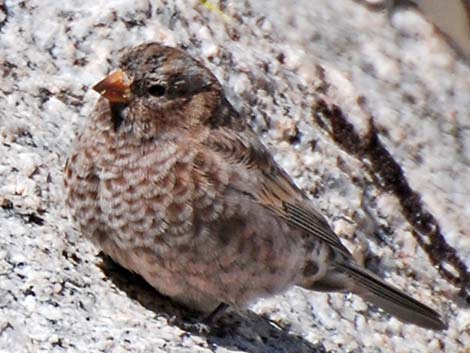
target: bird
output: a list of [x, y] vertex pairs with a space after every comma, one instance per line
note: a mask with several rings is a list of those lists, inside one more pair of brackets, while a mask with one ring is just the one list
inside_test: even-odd
[[179, 48], [152, 42], [129, 48], [120, 57], [118, 68], [92, 87], [101, 96], [72, 146], [64, 171], [65, 199], [71, 214], [82, 234], [118, 264], [142, 277], [156, 290], [187, 307], [205, 314], [210, 319], [217, 317], [228, 307], [242, 310], [258, 299], [284, 292], [296, 285], [310, 291], [352, 293], [377, 306], [403, 322], [434, 330], [443, 330], [449, 327], [440, 314], [382, 279], [358, 263], [308, 196], [275, 161], [272, 155], [243, 117], [227, 99], [222, 85], [204, 64]]

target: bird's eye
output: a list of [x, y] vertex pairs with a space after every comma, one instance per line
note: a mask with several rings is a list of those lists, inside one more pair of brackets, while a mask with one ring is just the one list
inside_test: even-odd
[[157, 84], [156, 84], [148, 87], [148, 93], [153, 96], [159, 97], [163, 96], [166, 92], [166, 88], [164, 86]]

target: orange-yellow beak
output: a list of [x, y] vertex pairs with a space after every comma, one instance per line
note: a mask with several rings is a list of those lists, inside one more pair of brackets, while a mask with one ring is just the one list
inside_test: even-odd
[[125, 72], [121, 70], [117, 70], [106, 77], [101, 81], [94, 86], [93, 85], [93, 89], [106, 98], [112, 103], [128, 103], [130, 98], [131, 92], [130, 88], [131, 82]]

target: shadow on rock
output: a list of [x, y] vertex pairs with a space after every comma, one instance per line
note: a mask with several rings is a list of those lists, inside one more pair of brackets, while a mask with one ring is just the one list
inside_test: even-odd
[[[188, 332], [188, 334], [195, 334], [205, 337], [210, 347], [221, 347], [255, 353], [326, 353], [325, 348], [320, 344], [314, 345], [297, 335], [293, 334], [269, 321], [268, 319], [261, 317], [250, 311], [239, 313], [229, 309], [216, 323], [211, 326], [209, 333], [200, 333]], [[129, 298], [136, 300], [143, 306], [157, 315], [168, 317], [175, 325], [184, 330], [187, 324], [197, 323], [200, 318], [200, 314], [183, 307], [173, 302], [167, 297], [159, 293], [142, 278], [126, 270], [114, 262], [108, 257], [100, 253], [102, 261], [99, 266], [107, 277], [118, 288], [126, 293]]]

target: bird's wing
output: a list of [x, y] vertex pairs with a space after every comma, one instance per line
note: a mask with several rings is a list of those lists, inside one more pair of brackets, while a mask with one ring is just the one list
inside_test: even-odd
[[[254, 133], [247, 128], [242, 131], [236, 131], [221, 127], [211, 130], [211, 134], [204, 143], [213, 151], [221, 155], [226, 162], [233, 164], [235, 168], [244, 168], [249, 170], [250, 178], [256, 178], [255, 187], [238, 190], [249, 195], [263, 206], [283, 219], [290, 225], [303, 231], [308, 234], [325, 242], [334, 250], [347, 258], [351, 257], [350, 253], [330, 227], [325, 219], [313, 206], [302, 191], [296, 186], [284, 170], [275, 162], [270, 154]], [[247, 185], [253, 185], [253, 180], [247, 180]]]

